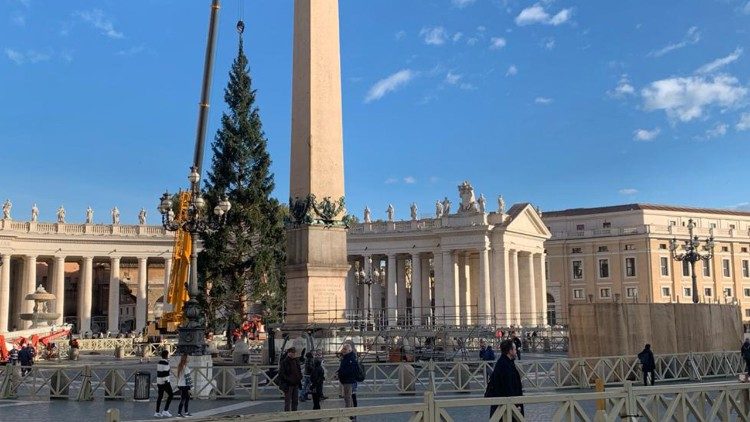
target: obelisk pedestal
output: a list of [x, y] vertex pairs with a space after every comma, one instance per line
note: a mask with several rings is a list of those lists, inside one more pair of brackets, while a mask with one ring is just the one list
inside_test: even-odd
[[294, 21], [294, 37], [290, 198], [290, 219], [287, 225], [287, 265], [286, 272], [287, 288], [286, 323], [338, 322], [343, 320], [346, 303], [345, 283], [348, 266], [346, 255], [346, 229], [341, 221], [344, 214], [344, 178], [338, 0], [295, 0]]

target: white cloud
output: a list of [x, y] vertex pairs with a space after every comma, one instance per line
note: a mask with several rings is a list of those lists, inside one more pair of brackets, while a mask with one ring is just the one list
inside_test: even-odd
[[750, 113], [743, 113], [740, 117], [740, 119], [736, 125], [735, 127], [737, 131], [741, 131], [750, 130]]
[[416, 179], [412, 176], [406, 176], [408, 177], [404, 177], [403, 182], [407, 184], [414, 184], [416, 183]]
[[619, 194], [629, 196], [637, 194], [639, 192], [637, 189], [631, 188], [625, 188], [618, 190]]
[[542, 40], [542, 45], [545, 49], [550, 50], [554, 49], [556, 42], [554, 38], [552, 37], [547, 37]]
[[641, 129], [634, 131], [634, 140], [641, 141], [650, 141], [656, 138], [660, 133], [661, 129], [657, 127], [653, 130]]
[[523, 9], [515, 19], [515, 23], [519, 26], [529, 25], [538, 23], [556, 26], [566, 22], [572, 17], [572, 9], [563, 9], [554, 15], [550, 15], [541, 4], [537, 3], [535, 5]]
[[439, 27], [426, 28], [422, 28], [419, 34], [423, 38], [425, 43], [429, 45], [443, 45], [448, 37], [448, 34], [444, 27], [438, 26]]
[[725, 57], [717, 59], [713, 61], [702, 66], [696, 70], [696, 73], [703, 74], [713, 73], [715, 71], [735, 61], [740, 57], [743, 52], [743, 48], [737, 47], [732, 53]]
[[630, 83], [628, 76], [625, 74], [623, 74], [618, 82], [618, 84], [613, 91], [607, 91], [607, 94], [612, 97], [619, 98], [635, 94], [635, 89]]
[[94, 27], [101, 30], [103, 34], [111, 38], [119, 39], [125, 37], [122, 32], [115, 30], [114, 25], [110, 19], [106, 17], [103, 11], [99, 9], [94, 9], [90, 11], [80, 11], [74, 12], [74, 15], [80, 18]]
[[492, 37], [490, 41], [490, 49], [500, 49], [506, 46], [506, 41], [504, 38], [500, 37]]
[[725, 135], [727, 131], [728, 125], [724, 123], [718, 122], [713, 128], [706, 130], [705, 134], [707, 139], [717, 138]]
[[707, 78], [702, 76], [680, 77], [664, 79], [653, 82], [641, 90], [645, 109], [649, 111], [658, 110], [664, 110], [670, 118], [677, 119], [686, 122], [702, 116], [705, 108], [712, 106], [727, 108], [737, 105], [747, 95], [747, 89], [739, 84], [737, 78], [727, 75], [719, 75], [712, 78]]
[[467, 45], [473, 46], [474, 45], [479, 41], [477, 37], [471, 37], [466, 40]]
[[537, 97], [536, 96], [535, 101], [536, 104], [547, 105], [551, 104], [553, 101], [553, 99], [546, 97]]
[[403, 39], [406, 35], [406, 31], [402, 30], [399, 30], [394, 34], [394, 38], [398, 41]]
[[508, 68], [505, 75], [508, 76], [513, 76], [517, 74], [518, 72], [518, 70], [516, 66], [514, 65], [512, 65], [508, 67]]
[[410, 82], [415, 77], [415, 72], [409, 69], [403, 69], [385, 78], [380, 80], [373, 85], [368, 92], [365, 98], [365, 103], [369, 103], [378, 100], [390, 92], [394, 91]]
[[478, 26], [477, 26], [476, 30], [480, 32], [484, 32], [486, 29], [486, 27], [482, 25]]
[[660, 57], [666, 54], [675, 50], [680, 49], [688, 45], [695, 44], [700, 41], [701, 37], [701, 33], [699, 32], [697, 27], [693, 26], [688, 30], [686, 34], [680, 42], [676, 43], [670, 44], [658, 50], [651, 51], [647, 56]]
[[462, 76], [462, 75], [451, 73], [453, 72], [449, 72], [446, 76], [445, 80], [448, 84], [455, 85], [461, 80]]
[[21, 65], [27, 63], [36, 63], [49, 60], [50, 58], [49, 54], [42, 53], [32, 50], [28, 50], [24, 53], [10, 48], [5, 48], [4, 50], [6, 57], [17, 65]]
[[451, 2], [454, 6], [459, 8], [463, 8], [472, 4], [476, 1], [474, 0], [451, 0]]
[[384, 183], [387, 184], [394, 184], [398, 182], [398, 179], [396, 178], [391, 177], [387, 179], [386, 179]]
[[461, 32], [457, 32], [452, 36], [452, 40], [454, 43], [459, 41], [462, 39], [463, 35], [463, 33]]

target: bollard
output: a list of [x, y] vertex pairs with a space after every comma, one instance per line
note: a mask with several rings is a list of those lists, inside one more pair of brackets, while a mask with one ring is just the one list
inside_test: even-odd
[[119, 409], [113, 409], [108, 409], [106, 413], [106, 422], [119, 422], [121, 421], [120, 417], [120, 413]]
[[250, 400], [255, 402], [258, 398], [258, 391], [259, 383], [258, 379], [260, 370], [255, 364], [251, 370], [251, 383]]
[[[603, 398], [596, 400], [596, 411], [594, 419], [594, 422], [606, 422], [606, 400]], [[598, 393], [602, 393], [605, 391], [604, 382], [602, 378], [597, 377], [595, 381], [595, 391]]]

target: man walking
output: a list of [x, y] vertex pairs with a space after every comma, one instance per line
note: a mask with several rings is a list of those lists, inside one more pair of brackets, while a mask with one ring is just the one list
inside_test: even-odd
[[745, 371], [747, 375], [746, 381], [750, 381], [750, 338], [746, 338], [741, 348], [741, 355], [744, 360], [746, 364], [746, 368]]
[[[520, 374], [515, 365], [515, 361], [517, 354], [516, 346], [513, 340], [507, 339], [502, 342], [500, 346], [501, 355], [496, 363], [485, 393], [485, 397], [506, 397], [523, 396], [523, 389]], [[497, 409], [497, 405], [491, 405], [490, 418]], [[517, 407], [521, 414], [524, 415], [524, 409], [522, 404], [518, 404]]]
[[638, 354], [638, 358], [642, 366], [644, 386], [648, 386], [649, 374], [650, 374], [651, 385], [653, 386], [655, 381], [655, 361], [653, 353], [650, 344], [646, 344], [643, 350]]
[[21, 351], [19, 352], [18, 356], [21, 366], [21, 375], [24, 376], [31, 371], [34, 361], [35, 352], [32, 346], [27, 342], [25, 342], [22, 347]]
[[355, 407], [352, 396], [354, 387], [357, 381], [356, 379], [358, 367], [357, 357], [349, 343], [345, 343], [342, 348], [342, 357], [338, 371], [339, 382], [342, 384], [343, 396], [345, 403], [345, 407]]
[[296, 355], [296, 348], [292, 347], [287, 350], [286, 356], [282, 361], [279, 375], [280, 379], [280, 385], [284, 393], [285, 401], [284, 411], [296, 411], [298, 407], [299, 393], [299, 389], [301, 385], [302, 377], [299, 360]]

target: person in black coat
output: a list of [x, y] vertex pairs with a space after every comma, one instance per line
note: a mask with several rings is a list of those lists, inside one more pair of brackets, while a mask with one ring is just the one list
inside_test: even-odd
[[643, 374], [644, 386], [648, 385], [649, 374], [650, 372], [651, 385], [654, 386], [655, 376], [655, 370], [656, 368], [654, 356], [650, 344], [646, 344], [643, 350], [638, 355], [639, 361], [641, 362]]
[[[497, 361], [491, 376], [485, 393], [485, 397], [504, 397], [523, 396], [523, 388], [520, 374], [517, 369], [514, 362], [516, 358], [517, 352], [516, 346], [513, 340], [509, 339], [503, 341], [500, 345], [501, 356]], [[489, 413], [491, 418], [498, 406], [492, 405]], [[522, 415], [524, 414], [523, 404], [519, 404], [518, 407]]]
[[320, 401], [322, 396], [324, 383], [325, 379], [325, 374], [324, 370], [322, 366], [322, 362], [320, 358], [314, 358], [313, 366], [310, 377], [310, 389], [312, 394], [313, 404], [313, 409], [320, 409]]
[[520, 338], [518, 336], [516, 332], [512, 332], [512, 337], [511, 337], [513, 342], [516, 347], [516, 358], [517, 360], [521, 360], [521, 354], [522, 342]]

